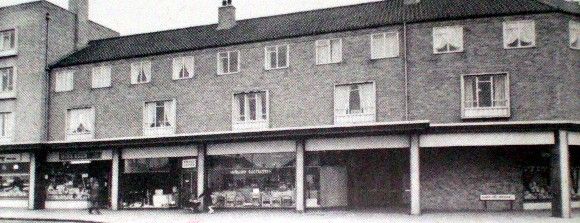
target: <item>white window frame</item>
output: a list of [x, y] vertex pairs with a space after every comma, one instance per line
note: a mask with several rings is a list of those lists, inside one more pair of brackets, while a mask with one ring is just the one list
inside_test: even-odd
[[[376, 85], [374, 81], [369, 81], [365, 82], [356, 82], [340, 84], [334, 84], [333, 98], [334, 124], [337, 125], [347, 125], [361, 123], [365, 123], [376, 122], [377, 104], [376, 89]], [[374, 107], [366, 110], [369, 112], [364, 112], [364, 108], [362, 113], [351, 113], [345, 112], [348, 114], [341, 114], [337, 105], [337, 87], [357, 85], [361, 86], [369, 83], [372, 87], [372, 94], [369, 100], [373, 102]]]
[[[10, 29], [0, 30], [0, 38], [2, 39], [1, 41], [3, 42], [3, 39], [4, 33], [9, 32], [14, 32], [14, 38], [13, 43], [14, 41], [14, 47], [10, 49], [4, 49], [0, 48], [0, 57], [11, 56], [17, 55], [18, 49], [18, 29], [14, 28]], [[2, 43], [0, 43], [0, 44], [4, 44]]]
[[[106, 88], [111, 87], [111, 66], [105, 65], [101, 65], [103, 66], [96, 66], [91, 69], [91, 77], [92, 81], [91, 85], [93, 89], [102, 88]], [[105, 80], [101, 79], [105, 77]]]
[[578, 45], [579, 45], [578, 47], [575, 47], [571, 44], [573, 44], [573, 35], [574, 31], [577, 39], [578, 38], [577, 42], [578, 41], [580, 42], [580, 25], [580, 21], [569, 20], [569, 46], [571, 49], [580, 50], [580, 44], [580, 43]]
[[[376, 33], [370, 34], [370, 38], [371, 48], [370, 54], [371, 60], [376, 60], [380, 59], [393, 58], [399, 57], [400, 53], [400, 43], [399, 32], [395, 31], [390, 31], [388, 32]], [[379, 46], [375, 46], [374, 36], [376, 36], [380, 34], [383, 42], [382, 48], [383, 46], [383, 50], [381, 54], [382, 55], [373, 55], [373, 49], [374, 49]], [[387, 40], [387, 35], [394, 35], [396, 43], [389, 43]], [[388, 52], [388, 44], [392, 44], [396, 45], [396, 49], [392, 52]]]
[[[4, 131], [5, 135], [4, 136], [0, 135], [0, 143], [9, 143], [13, 141], [13, 137], [15, 132], [15, 116], [14, 112], [9, 112], [1, 111], [0, 115], [4, 116], [7, 115], [9, 116], [2, 121], [4, 122], [0, 122], [4, 126], [0, 126], [0, 131]], [[8, 121], [8, 125], [6, 125], [6, 121]], [[7, 126], [10, 125], [9, 127]]]
[[[254, 90], [256, 91], [238, 92], [232, 94], [232, 130], [250, 130], [265, 129], [269, 128], [269, 121], [270, 105], [269, 90]], [[236, 99], [236, 95], [240, 94], [244, 94], [244, 108], [247, 110], [243, 113], [247, 116], [246, 112], [249, 110], [249, 100], [247, 96], [248, 94], [257, 93], [261, 92], [265, 92], [266, 108], [266, 119], [247, 120], [247, 118], [243, 121], [238, 120], [239, 116], [236, 111], [237, 111], [236, 107], [239, 107], [238, 103]], [[257, 113], [257, 107], [256, 110]]]
[[[143, 136], [159, 136], [174, 135], [176, 131], [177, 121], [176, 116], [177, 118], [177, 106], [176, 99], [169, 99], [167, 100], [159, 100], [147, 101], [143, 102], [142, 107], [143, 116], [142, 118]], [[147, 104], [152, 103], [156, 103], [158, 102], [170, 102], [172, 107], [171, 112], [167, 114], [168, 121], [173, 124], [170, 126], [153, 127], [147, 126], [151, 124], [147, 122], [148, 117]], [[168, 112], [165, 109], [164, 112]]]
[[[179, 80], [190, 79], [194, 77], [195, 75], [195, 57], [193, 56], [183, 56], [179, 57], [173, 58], [172, 63], [172, 79], [175, 80]], [[189, 73], [189, 77], [180, 77], [180, 72], [182, 67], [185, 66], [185, 67]]]
[[[332, 64], [341, 63], [343, 59], [343, 49], [342, 38], [333, 38], [331, 39], [324, 39], [318, 40], [315, 42], [315, 46], [316, 56], [315, 54], [316, 60], [316, 64], [319, 65]], [[339, 43], [338, 57], [339, 59], [335, 61], [333, 60], [333, 56], [332, 45], [332, 41], [338, 41]], [[329, 61], [327, 62], [326, 63], [320, 60], [320, 54], [322, 53], [327, 53], [328, 55]], [[323, 45], [328, 45], [328, 50], [325, 52], [321, 52], [319, 48]]]
[[[230, 51], [225, 51], [219, 52], [216, 54], [217, 62], [216, 66], [218, 75], [223, 75], [239, 73], [240, 71], [241, 58], [241, 54], [239, 50], [232, 50]], [[235, 71], [232, 71], [230, 65], [231, 61], [230, 63], [232, 53], [237, 53], [237, 57], [238, 61], [237, 62], [237, 67]], [[224, 53], [228, 56], [223, 58], [228, 60], [227, 61], [228, 67], [227, 71], [229, 72], [223, 72], [222, 64], [221, 61], [222, 57], [219, 55]]]
[[[95, 139], [94, 138], [96, 130], [96, 115], [94, 107], [80, 107], [76, 108], [66, 109], [65, 114], [65, 140], [68, 141], [79, 141]], [[91, 117], [90, 117], [92, 124], [92, 131], [88, 133], [73, 133], [69, 128], [70, 118], [70, 114], [69, 113], [74, 110], [86, 110], [90, 110]]]
[[[508, 72], [492, 72], [488, 73], [465, 74], [461, 75], [461, 85], [460, 83], [461, 91], [461, 115], [462, 119], [469, 119], [492, 118], [507, 118], [511, 116], [511, 104], [510, 93], [511, 95], [510, 86], [510, 77]], [[468, 108], [466, 107], [465, 78], [469, 76], [488, 76], [491, 75], [505, 75], [505, 94], [506, 106], [479, 107], [472, 107]], [[493, 77], [491, 80], [491, 93], [493, 96]], [[480, 97], [477, 94], [476, 97]], [[493, 97], [491, 100], [494, 101]]]
[[54, 87], [55, 92], [66, 92], [73, 91], [74, 89], [74, 75], [75, 71], [73, 70], [60, 70], [55, 73], [55, 89]]
[[[264, 49], [264, 66], [266, 70], [272, 70], [288, 68], [289, 66], [290, 61], [289, 54], [290, 48], [289, 44], [279, 44], [281, 45], [265, 46]], [[279, 57], [279, 52], [281, 47], [286, 47], [286, 65], [284, 66], [280, 66]], [[276, 60], [276, 67], [271, 67], [270, 61], [271, 59], [270, 51], [268, 51], [268, 48], [275, 48]]]
[[[439, 54], [456, 53], [464, 51], [464, 27], [459, 25], [455, 26], [433, 27], [432, 34], [432, 38], [433, 54]], [[449, 48], [445, 51], [438, 52], [435, 43], [437, 42], [437, 38], [443, 38], [446, 43], [448, 45], [454, 42], [452, 39], [457, 38], [459, 44], [458, 49], [452, 50]]]
[[12, 84], [12, 90], [7, 91], [3, 91], [1, 88], [3, 84], [3, 80], [1, 74], [0, 75], [0, 99], [16, 98], [16, 94], [17, 72], [17, 68], [13, 66], [10, 66], [6, 67], [0, 67], [0, 70], [7, 69], [12, 69], [12, 75], [11, 82], [12, 80], [11, 86]]
[[[149, 60], [141, 60], [143, 61], [139, 61], [133, 62], [131, 64], [131, 84], [135, 85], [144, 84], [150, 83], [152, 80], [152, 62]], [[138, 80], [138, 74], [139, 76], [138, 70], [134, 70], [140, 68], [145, 72], [145, 75], [147, 79], [147, 81], [142, 82]]]
[[[533, 20], [518, 20], [516, 21], [504, 21], [503, 24], [503, 39], [504, 49], [519, 49], [532, 48], [536, 46], [536, 38], [535, 21]], [[515, 26], [518, 30], [518, 38], [521, 39], [521, 34], [522, 36], [522, 31], [526, 25], [531, 25], [532, 39], [531, 44], [528, 46], [521, 46], [521, 40], [518, 42], [518, 46], [512, 47], [509, 46], [510, 43], [507, 38], [507, 31], [510, 26]]]

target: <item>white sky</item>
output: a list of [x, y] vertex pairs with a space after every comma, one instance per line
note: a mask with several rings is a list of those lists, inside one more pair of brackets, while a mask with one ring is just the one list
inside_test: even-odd
[[[125, 35], [171, 29], [217, 23], [217, 9], [221, 4], [221, 0], [89, 0], [90, 4], [89, 16], [91, 20], [111, 28]], [[293, 12], [347, 5], [376, 1], [381, 0], [232, 0], [237, 9], [237, 18], [242, 19], [289, 13]], [[35, 1], [33, 0], [0, 0], [0, 7], [19, 3]], [[64, 8], [68, 8], [68, 0], [47, 0]]]

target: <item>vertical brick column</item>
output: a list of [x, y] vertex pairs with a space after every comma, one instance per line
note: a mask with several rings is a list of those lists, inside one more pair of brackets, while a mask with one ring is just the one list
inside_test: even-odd
[[568, 137], [568, 133], [564, 130], [560, 130], [555, 133], [555, 144], [552, 151], [551, 167], [551, 186], [553, 198], [552, 199], [552, 217], [571, 218], [570, 189], [570, 167], [569, 158]]
[[[206, 180], [207, 176], [206, 171], [206, 166], [205, 162], [206, 160], [206, 156], [207, 144], [199, 144], [197, 147], [198, 152], [197, 159], [197, 196], [199, 196], [203, 194], [206, 188]], [[205, 204], [205, 201], [202, 201], [202, 203], [200, 206], [200, 211], [206, 210], [205, 209], [208, 204]]]
[[111, 209], [114, 210], [118, 210], [119, 208], [119, 191], [120, 169], [120, 164], [121, 160], [120, 153], [120, 149], [117, 149], [117, 148], [112, 150], [112, 164], [111, 185]]
[[410, 137], [410, 168], [411, 202], [411, 212], [410, 210], [411, 215], [421, 215], [420, 192], [420, 157], [419, 138], [419, 134], [412, 134]]
[[297, 140], [296, 143], [296, 180], [295, 178], [296, 184], [296, 212], [305, 212], [305, 193], [304, 186], [305, 164], [305, 140]]
[[38, 197], [37, 196], [37, 180], [36, 182], [37, 176], [37, 157], [35, 152], [31, 152], [29, 153], [30, 159], [29, 180], [29, 190], [28, 205], [28, 209], [32, 210], [36, 209], [36, 205]]

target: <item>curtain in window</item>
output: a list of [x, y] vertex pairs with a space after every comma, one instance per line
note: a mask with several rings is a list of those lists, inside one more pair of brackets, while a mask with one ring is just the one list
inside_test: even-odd
[[0, 113], [0, 137], [8, 137], [11, 135], [13, 126], [12, 120], [11, 113]]
[[331, 40], [331, 58], [332, 62], [338, 62], [342, 60], [342, 46], [341, 41], [337, 39], [338, 40]]
[[3, 68], [5, 69], [0, 69], [0, 73], [1, 77], [0, 77], [1, 84], [0, 88], [1, 87], [0, 91], [12, 91], [13, 89], [13, 68]]
[[493, 76], [493, 81], [494, 81], [493, 85], [494, 89], [494, 107], [502, 107], [507, 106], [506, 93], [506, 76], [504, 75], [496, 75], [498, 76]]
[[330, 49], [329, 42], [327, 41], [317, 41], [317, 60], [319, 64], [323, 64], [331, 62], [330, 61]]
[[236, 120], [241, 121], [245, 121], [245, 99], [244, 94], [236, 94], [234, 97], [235, 103], [235, 107], [234, 105], [235, 110]]
[[436, 52], [443, 52], [447, 51], [447, 46], [446, 33], [441, 29], [434, 29], [433, 32], [433, 46]]
[[465, 108], [471, 108], [475, 106], [475, 98], [476, 92], [475, 94], [476, 89], [475, 84], [475, 76], [465, 76], [464, 79], [464, 104]]
[[577, 49], [579, 49], [580, 47], [580, 22], [578, 22], [570, 21], [569, 29], [570, 35], [570, 47]]
[[173, 125], [172, 121], [173, 122], [174, 121], [172, 117], [174, 113], [173, 108], [174, 110], [174, 102], [172, 101], [164, 101], [163, 104], [164, 111], [163, 112], [163, 122], [164, 122], [162, 126], [167, 127], [169, 127]]
[[266, 120], [268, 115], [267, 110], [267, 101], [266, 92], [260, 92], [259, 95], [261, 107], [262, 120]]
[[370, 114], [374, 113], [375, 107], [375, 95], [374, 88], [373, 84], [369, 83], [365, 83], [367, 84], [363, 84], [359, 85], [360, 97], [362, 112], [366, 114]]
[[152, 103], [146, 103], [146, 105], [144, 111], [144, 118], [145, 118], [144, 122], [146, 126], [146, 127], [150, 128], [157, 127], [155, 126], [156, 122], [156, 103], [154, 102], [150, 102]]
[[237, 51], [233, 51], [235, 52], [230, 52], [229, 56], [229, 72], [237, 72], [238, 70], [239, 60], [239, 56]]
[[506, 24], [504, 30], [504, 43], [505, 43], [507, 47], [516, 47], [518, 46], [519, 38], [519, 33], [518, 29], [515, 25], [511, 24]]
[[533, 23], [521, 23], [520, 26], [520, 38], [521, 38], [520, 42], [521, 46], [531, 46], [535, 40], [535, 33]]
[[84, 134], [92, 132], [93, 128], [92, 123], [91, 109], [75, 109], [73, 110], [69, 110], [69, 124], [68, 128], [70, 132], [70, 133], [77, 134]]
[[263, 107], [261, 93], [254, 93], [256, 102], [256, 120], [261, 120], [262, 118]]
[[452, 27], [454, 28], [449, 28], [448, 31], [447, 40], [449, 44], [449, 51], [457, 51], [461, 49], [463, 44], [463, 28], [461, 27]]
[[371, 55], [373, 59], [385, 57], [387, 49], [386, 42], [384, 35], [385, 34], [376, 34], [371, 36]]
[[278, 67], [287, 67], [288, 65], [288, 60], [287, 56], [288, 52], [288, 46], [286, 45], [287, 46], [282, 46], [278, 47], [278, 58], [277, 63], [278, 61]]
[[335, 91], [335, 113], [338, 115], [346, 115], [347, 113], [348, 108], [349, 104], [349, 96], [350, 86], [346, 85], [342, 85], [340, 86], [336, 86]]
[[397, 57], [399, 54], [399, 40], [398, 33], [387, 33], [385, 43], [386, 41], [386, 56], [389, 57]]

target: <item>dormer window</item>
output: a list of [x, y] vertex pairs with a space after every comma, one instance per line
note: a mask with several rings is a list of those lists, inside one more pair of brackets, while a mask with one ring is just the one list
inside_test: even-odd
[[452, 27], [437, 27], [433, 28], [433, 52], [436, 54], [446, 53], [463, 52], [463, 26], [454, 26]]
[[535, 30], [535, 25], [534, 21], [530, 20], [523, 20], [521, 21], [512, 21], [503, 23], [503, 28], [504, 48], [508, 49], [527, 48], [534, 47], [536, 43]]

